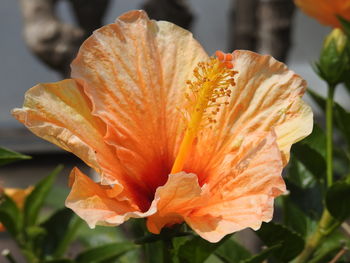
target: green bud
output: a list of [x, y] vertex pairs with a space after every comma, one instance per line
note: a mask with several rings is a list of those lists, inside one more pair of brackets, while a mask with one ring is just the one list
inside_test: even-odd
[[340, 83], [345, 81], [345, 74], [349, 68], [349, 56], [348, 47], [349, 43], [348, 38], [341, 29], [334, 29], [325, 39], [322, 51], [320, 57], [319, 62], [316, 64], [319, 76], [325, 80], [328, 84], [332, 85], [336, 85]]
[[330, 48], [329, 47], [332, 41], [334, 41], [336, 48], [339, 54], [343, 52], [346, 46], [347, 42], [347, 37], [343, 32], [341, 29], [338, 28], [334, 29], [333, 29], [331, 33], [325, 38], [323, 50], [324, 49]]

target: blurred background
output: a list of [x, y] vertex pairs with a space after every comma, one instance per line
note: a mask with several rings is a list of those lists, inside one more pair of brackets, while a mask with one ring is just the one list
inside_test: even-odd
[[[38, 181], [59, 163], [64, 163], [65, 169], [59, 183], [64, 190], [70, 168], [76, 165], [84, 169], [84, 165], [75, 157], [32, 135], [9, 114], [11, 109], [22, 105], [25, 91], [39, 82], [56, 82], [69, 74], [69, 63], [81, 42], [96, 28], [114, 21], [116, 17], [129, 10], [144, 8], [149, 11], [149, 16], [152, 18], [172, 21], [192, 31], [196, 39], [202, 44], [209, 54], [213, 54], [217, 49], [229, 52], [237, 48], [253, 50], [274, 55], [278, 59], [286, 62], [290, 68], [307, 80], [310, 88], [324, 94], [327, 86], [314, 74], [311, 64], [317, 59], [324, 37], [330, 32], [330, 28], [323, 26], [295, 9], [291, 0], [189, 0], [185, 1], [173, 0], [152, 0], [146, 1], [134, 0], [25, 0], [0, 0], [0, 82], [0, 146], [34, 156], [32, 160], [6, 166], [0, 169], [0, 183], [8, 187], [25, 187]], [[336, 93], [336, 100], [346, 108], [350, 110], [350, 100], [347, 94], [342, 90]], [[6, 246], [4, 239], [0, 239], [0, 249]], [[51, 29], [47, 20], [54, 24]], [[314, 107], [316, 114], [318, 110]]]

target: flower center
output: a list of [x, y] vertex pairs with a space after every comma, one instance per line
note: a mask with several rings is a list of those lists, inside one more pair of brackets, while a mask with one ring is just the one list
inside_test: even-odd
[[232, 62], [232, 54], [225, 54], [220, 51], [216, 51], [216, 58], [212, 57], [206, 62], [200, 62], [194, 70], [194, 81], [187, 81], [186, 83], [189, 87], [190, 93], [185, 93], [185, 97], [189, 102], [184, 115], [189, 116], [187, 120], [187, 127], [172, 169], [171, 174], [177, 173], [183, 170], [183, 168], [194, 141], [200, 129], [209, 125], [210, 127], [216, 123], [215, 117], [220, 110], [221, 106], [230, 104], [225, 100], [231, 96], [231, 87], [235, 85], [234, 77], [237, 72], [232, 70], [233, 66]]

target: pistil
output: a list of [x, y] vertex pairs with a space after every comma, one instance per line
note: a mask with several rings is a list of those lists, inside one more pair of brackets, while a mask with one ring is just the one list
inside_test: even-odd
[[227, 59], [227, 57], [232, 59], [232, 54], [225, 54], [220, 51], [216, 52], [217, 58], [212, 58], [207, 62], [200, 62], [194, 71], [194, 75], [195, 81], [188, 81], [187, 83], [192, 94], [185, 94], [185, 96], [189, 101], [190, 107], [186, 110], [189, 116], [188, 124], [171, 172], [173, 174], [182, 171], [192, 147], [193, 143], [201, 128], [206, 126], [208, 124], [212, 125], [216, 123], [215, 115], [219, 112], [221, 106], [229, 104], [225, 99], [231, 96], [231, 87], [235, 85], [234, 76], [237, 72], [232, 70], [233, 66], [231, 61]]

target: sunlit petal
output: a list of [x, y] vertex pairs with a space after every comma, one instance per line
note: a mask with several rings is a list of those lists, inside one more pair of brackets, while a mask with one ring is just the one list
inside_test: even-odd
[[[103, 184], [114, 184], [120, 193], [124, 190], [124, 197], [131, 198], [141, 206], [148, 206], [150, 202], [139, 197], [142, 191], [141, 183], [133, 181], [127, 177], [124, 171], [120, 166], [119, 160], [114, 148], [104, 142], [104, 137], [106, 133], [106, 126], [101, 119], [92, 115], [92, 107], [91, 103], [79, 85], [75, 80], [64, 80], [56, 83], [39, 84], [28, 91], [25, 96], [25, 100], [23, 108], [13, 110], [13, 115], [31, 130], [36, 135], [57, 145], [62, 148], [75, 154], [102, 175], [101, 179]], [[133, 191], [132, 187], [139, 186], [137, 191]]]
[[216, 242], [226, 235], [243, 229], [249, 227], [254, 229], [258, 229], [262, 222], [267, 222], [272, 219], [273, 211], [273, 201], [275, 197], [285, 192], [286, 188], [283, 180], [281, 174], [283, 167], [280, 153], [273, 133], [263, 132], [258, 132], [247, 135], [243, 140], [239, 148], [226, 155], [221, 164], [217, 169], [212, 170], [213, 175], [207, 183], [210, 190], [210, 198], [208, 203], [199, 207], [187, 217], [186, 222], [200, 235], [204, 238], [212, 242]]
[[208, 58], [200, 46], [193, 38], [191, 33], [171, 23], [150, 21], [144, 11], [132, 11], [118, 18], [115, 23], [103, 27], [95, 32], [82, 46], [77, 57], [72, 64], [72, 76], [80, 81], [93, 104], [93, 114], [100, 116], [108, 124], [107, 142], [115, 147], [118, 157], [130, 176], [136, 178], [140, 181], [147, 181], [148, 190], [151, 198], [156, 187], [165, 183], [174, 158], [173, 154], [176, 140], [178, 140], [178, 133], [181, 115], [176, 106], [181, 107], [186, 79], [190, 78], [193, 68], [199, 61]]
[[200, 187], [198, 183], [198, 177], [194, 174], [189, 174], [182, 172], [181, 173], [169, 175], [169, 179], [165, 185], [158, 188], [155, 195], [155, 200], [157, 200], [157, 213], [149, 217], [147, 221], [147, 226], [150, 232], [155, 233], [159, 233], [164, 226], [171, 226], [177, 223], [183, 222], [187, 214], [191, 213], [193, 209], [204, 203], [208, 196], [206, 194], [205, 187]]
[[257, 230], [263, 222], [267, 222], [272, 219], [274, 198], [287, 190], [281, 175], [283, 167], [280, 152], [277, 145], [275, 135], [271, 132], [257, 132], [245, 137], [239, 149], [228, 154], [217, 169], [212, 171], [217, 176], [203, 186], [199, 185], [197, 175], [182, 173], [170, 175], [167, 184], [157, 189], [155, 197], [158, 201], [157, 208], [157, 213], [148, 218], [147, 226], [152, 233], [159, 233], [162, 227], [185, 221], [202, 237], [212, 242], [217, 242], [226, 235], [249, 227]]
[[115, 198], [115, 191], [112, 186], [107, 186], [96, 183], [76, 168], [71, 171], [70, 180], [72, 189], [66, 201], [66, 206], [70, 208], [78, 215], [86, 221], [91, 228], [93, 228], [97, 225], [111, 225], [115, 226], [120, 224], [132, 217], [145, 217], [151, 215], [156, 211], [153, 205], [146, 213], [142, 213], [137, 206], [133, 206], [127, 201], [121, 201]]
[[[224, 107], [217, 115], [217, 124], [211, 129], [206, 129], [202, 131], [194, 150], [193, 157], [188, 162], [187, 167], [195, 167], [195, 173], [202, 174], [205, 170], [210, 169], [214, 166], [220, 164], [222, 157], [230, 151], [232, 147], [239, 147], [244, 137], [253, 132], [275, 130], [277, 137], [277, 142], [281, 151], [284, 165], [288, 162], [290, 148], [292, 144], [302, 139], [311, 133], [313, 125], [313, 115], [311, 109], [301, 98], [305, 91], [306, 87], [306, 82], [283, 64], [277, 61], [270, 56], [264, 56], [248, 51], [239, 51], [233, 52], [233, 58], [234, 70], [238, 71], [235, 77], [236, 84], [232, 89], [232, 94], [229, 100], [229, 105]], [[203, 178], [199, 179], [202, 183]]]
[[65, 80], [55, 83], [39, 84], [26, 92], [23, 108], [19, 109], [14, 109], [12, 112], [15, 117], [37, 135], [53, 143], [66, 150], [74, 153], [86, 163], [101, 173], [101, 169], [98, 163], [96, 154], [97, 152], [107, 158], [106, 163], [113, 162], [113, 159], [107, 156], [114, 156], [111, 150], [103, 141], [103, 137], [106, 131], [106, 127], [100, 119], [91, 115], [91, 104], [79, 85], [73, 80]]

